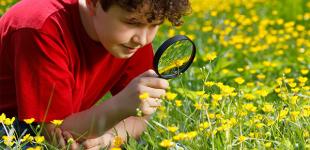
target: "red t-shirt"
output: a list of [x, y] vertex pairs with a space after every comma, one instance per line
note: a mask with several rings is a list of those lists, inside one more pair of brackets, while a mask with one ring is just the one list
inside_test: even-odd
[[109, 91], [114, 95], [124, 88], [133, 78], [147, 70], [152, 68], [153, 54], [152, 46], [148, 45], [140, 49], [130, 59], [120, 59], [113, 56], [98, 42], [94, 41], [89, 37], [84, 29], [80, 19], [77, 0], [23, 0], [10, 9], [0, 20], [0, 113], [3, 112], [10, 116], [18, 116], [20, 120], [33, 117], [39, 122], [45, 121], [46, 122], [56, 119], [63, 119], [69, 115], [89, 108], [97, 102], [103, 95]]

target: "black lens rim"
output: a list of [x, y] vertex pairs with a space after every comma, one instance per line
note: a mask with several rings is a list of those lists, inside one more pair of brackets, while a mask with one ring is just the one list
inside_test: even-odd
[[154, 57], [153, 63], [153, 67], [160, 78], [169, 79], [177, 77], [180, 74], [175, 74], [161, 75], [158, 70], [158, 64], [160, 59], [162, 55], [168, 47], [169, 47], [173, 44], [179, 41], [186, 40], [191, 42], [192, 46], [192, 53], [190, 58], [186, 65], [178, 72], [183, 73], [190, 67], [191, 63], [192, 64], [196, 54], [196, 47], [193, 41], [188, 37], [184, 35], [177, 35], [170, 38], [163, 43], [162, 44], [157, 50]]

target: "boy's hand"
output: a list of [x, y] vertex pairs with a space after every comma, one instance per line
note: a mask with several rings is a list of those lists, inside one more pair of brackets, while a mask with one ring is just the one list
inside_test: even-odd
[[[44, 127], [43, 134], [47, 141], [56, 147], [60, 149], [67, 149], [74, 150], [78, 150], [80, 149], [80, 145], [74, 140], [73, 141], [73, 136], [68, 132], [67, 131], [63, 131], [61, 128], [57, 127], [54, 124], [50, 123], [46, 123]], [[71, 139], [70, 142], [71, 140], [70, 146], [68, 142], [70, 138]]]
[[105, 133], [105, 134], [101, 136], [96, 138], [90, 139], [85, 140], [82, 144], [86, 150], [96, 150], [104, 148], [108, 148], [113, 140], [113, 136], [109, 133]]
[[[121, 98], [121, 103], [123, 103], [126, 110], [128, 111], [130, 115], [136, 115], [136, 109], [139, 108], [142, 112], [145, 115], [149, 115], [155, 112], [157, 108], [157, 107], [161, 106], [161, 99], [160, 101], [161, 96], [165, 95], [166, 90], [169, 86], [169, 85], [168, 81], [164, 79], [158, 78], [157, 74], [153, 70], [149, 70], [134, 78], [120, 94]], [[149, 97], [145, 99], [142, 100], [138, 97], [143, 93], [148, 93]]]

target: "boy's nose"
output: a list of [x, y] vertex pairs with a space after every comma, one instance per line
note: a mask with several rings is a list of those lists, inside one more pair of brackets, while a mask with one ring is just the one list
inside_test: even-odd
[[132, 39], [134, 43], [142, 47], [143, 46], [147, 44], [147, 33], [148, 33], [147, 29], [142, 29], [144, 30], [140, 30], [137, 32], [136, 33], [133, 37]]

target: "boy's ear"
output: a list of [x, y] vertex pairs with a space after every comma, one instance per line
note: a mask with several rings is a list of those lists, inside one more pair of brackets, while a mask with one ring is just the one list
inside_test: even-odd
[[86, 0], [86, 4], [89, 11], [90, 16], [94, 16], [96, 11], [95, 12], [96, 8], [95, 6], [97, 5], [95, 4], [94, 4], [92, 0]]

